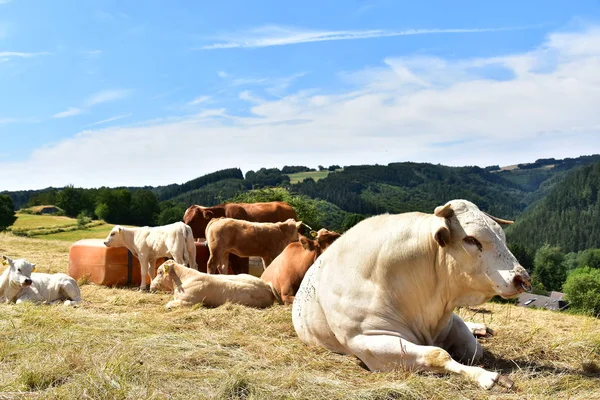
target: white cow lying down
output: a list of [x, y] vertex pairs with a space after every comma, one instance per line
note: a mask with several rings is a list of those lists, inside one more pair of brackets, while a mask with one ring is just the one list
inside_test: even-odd
[[436, 208], [433, 215], [416, 212], [393, 215], [381, 215], [364, 220], [345, 233], [320, 256], [306, 274], [293, 303], [293, 325], [300, 339], [306, 343], [325, 347], [335, 352], [355, 355], [371, 370], [387, 371], [397, 368], [459, 373], [477, 381], [481, 387], [489, 389], [497, 383], [511, 387], [513, 382], [495, 372], [459, 363], [473, 363], [482, 357], [482, 349], [471, 331], [478, 326], [468, 326], [453, 311], [455, 307], [479, 305], [497, 294], [505, 298], [513, 297], [530, 287], [530, 277], [507, 248], [504, 233], [498, 223], [512, 223], [487, 215], [467, 200], [455, 200]]
[[139, 260], [141, 268], [141, 290], [146, 289], [146, 277], [149, 276], [152, 280], [155, 276], [155, 270], [156, 260], [162, 257], [172, 258], [178, 263], [189, 266], [191, 268], [198, 269], [196, 261], [196, 249], [191, 228], [182, 222], [175, 223], [161, 226], [151, 227], [126, 228], [118, 225], [113, 228], [103, 243], [108, 247], [117, 247], [124, 246], [134, 254]]
[[190, 306], [200, 303], [214, 307], [220, 306], [228, 302], [261, 308], [271, 306], [277, 299], [271, 285], [254, 276], [246, 274], [230, 275], [217, 275], [204, 273], [190, 269], [176, 263], [172, 260], [168, 260], [159, 267], [156, 276], [151, 283], [150, 290], [174, 291], [174, 299], [166, 305], [167, 309], [180, 306]]
[[77, 305], [81, 300], [81, 293], [76, 281], [71, 277], [63, 273], [48, 274], [46, 273], [32, 273], [35, 269], [35, 265], [24, 259], [13, 260], [7, 256], [3, 256], [3, 260], [7, 261], [9, 266], [0, 276], [0, 301], [7, 303], [15, 301], [17, 304], [25, 301], [54, 303], [52, 302], [64, 301], [64, 305]]

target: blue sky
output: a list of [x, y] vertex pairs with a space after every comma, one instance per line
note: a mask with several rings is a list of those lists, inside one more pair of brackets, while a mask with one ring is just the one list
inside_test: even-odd
[[222, 168], [239, 167], [244, 171], [262, 167], [370, 164], [403, 161], [419, 161], [455, 165], [505, 165], [549, 157], [564, 158], [600, 152], [600, 8], [600, 1], [536, 1], [470, 2], [377, 0], [284, 2], [278, 1], [158, 1], [0, 0], [0, 190], [33, 189], [70, 184], [86, 187], [180, 183]]

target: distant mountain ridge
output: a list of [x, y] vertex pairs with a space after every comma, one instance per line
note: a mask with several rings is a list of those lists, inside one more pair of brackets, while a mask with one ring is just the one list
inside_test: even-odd
[[[576, 158], [556, 159], [539, 159], [532, 163], [524, 163], [506, 168], [491, 166], [484, 168], [474, 166], [454, 167], [424, 163], [402, 162], [385, 165], [363, 165], [347, 166], [340, 170], [334, 167], [329, 174], [317, 181], [310, 178], [291, 185], [289, 176], [282, 171], [291, 173], [310, 168], [301, 166], [285, 167], [281, 170], [274, 168], [263, 168], [257, 171], [249, 171], [244, 175], [238, 167], [217, 171], [183, 183], [154, 187], [128, 187], [123, 189], [134, 191], [143, 189], [152, 191], [161, 202], [166, 201], [186, 207], [192, 204], [212, 205], [231, 200], [237, 195], [252, 189], [275, 186], [284, 186], [292, 193], [323, 200], [322, 209], [333, 212], [329, 220], [341, 219], [350, 214], [372, 215], [386, 212], [395, 213], [410, 211], [432, 212], [435, 207], [451, 199], [464, 198], [474, 202], [482, 209], [500, 217], [517, 219], [513, 234], [519, 236], [521, 221], [530, 215], [529, 211], [563, 185], [567, 175], [584, 167], [600, 163], [600, 155], [590, 155]], [[63, 188], [47, 188], [36, 191], [2, 192], [12, 197], [16, 208], [22, 208], [33, 196], [53, 191], [58, 192]]]

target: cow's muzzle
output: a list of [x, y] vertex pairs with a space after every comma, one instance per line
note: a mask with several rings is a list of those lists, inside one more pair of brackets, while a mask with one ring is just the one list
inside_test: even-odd
[[532, 287], [530, 277], [526, 274], [517, 274], [513, 279], [513, 283], [516, 288], [519, 289], [519, 288], [526, 292], [530, 292], [532, 291]]
[[32, 282], [33, 281], [29, 278], [28, 278], [24, 280], [23, 285], [24, 286], [31, 286]]

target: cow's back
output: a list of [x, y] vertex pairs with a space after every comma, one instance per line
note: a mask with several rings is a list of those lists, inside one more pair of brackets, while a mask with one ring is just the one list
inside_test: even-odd
[[244, 209], [249, 221], [260, 222], [283, 222], [290, 218], [297, 220], [297, 215], [293, 208], [285, 202], [265, 202], [261, 203], [240, 203], [239, 205]]
[[316, 250], [306, 250], [300, 242], [292, 242], [286, 247], [282, 253], [278, 255], [263, 273], [261, 279], [272, 284], [275, 290], [283, 297], [294, 296], [298, 290], [307, 270], [314, 262], [317, 256]]

